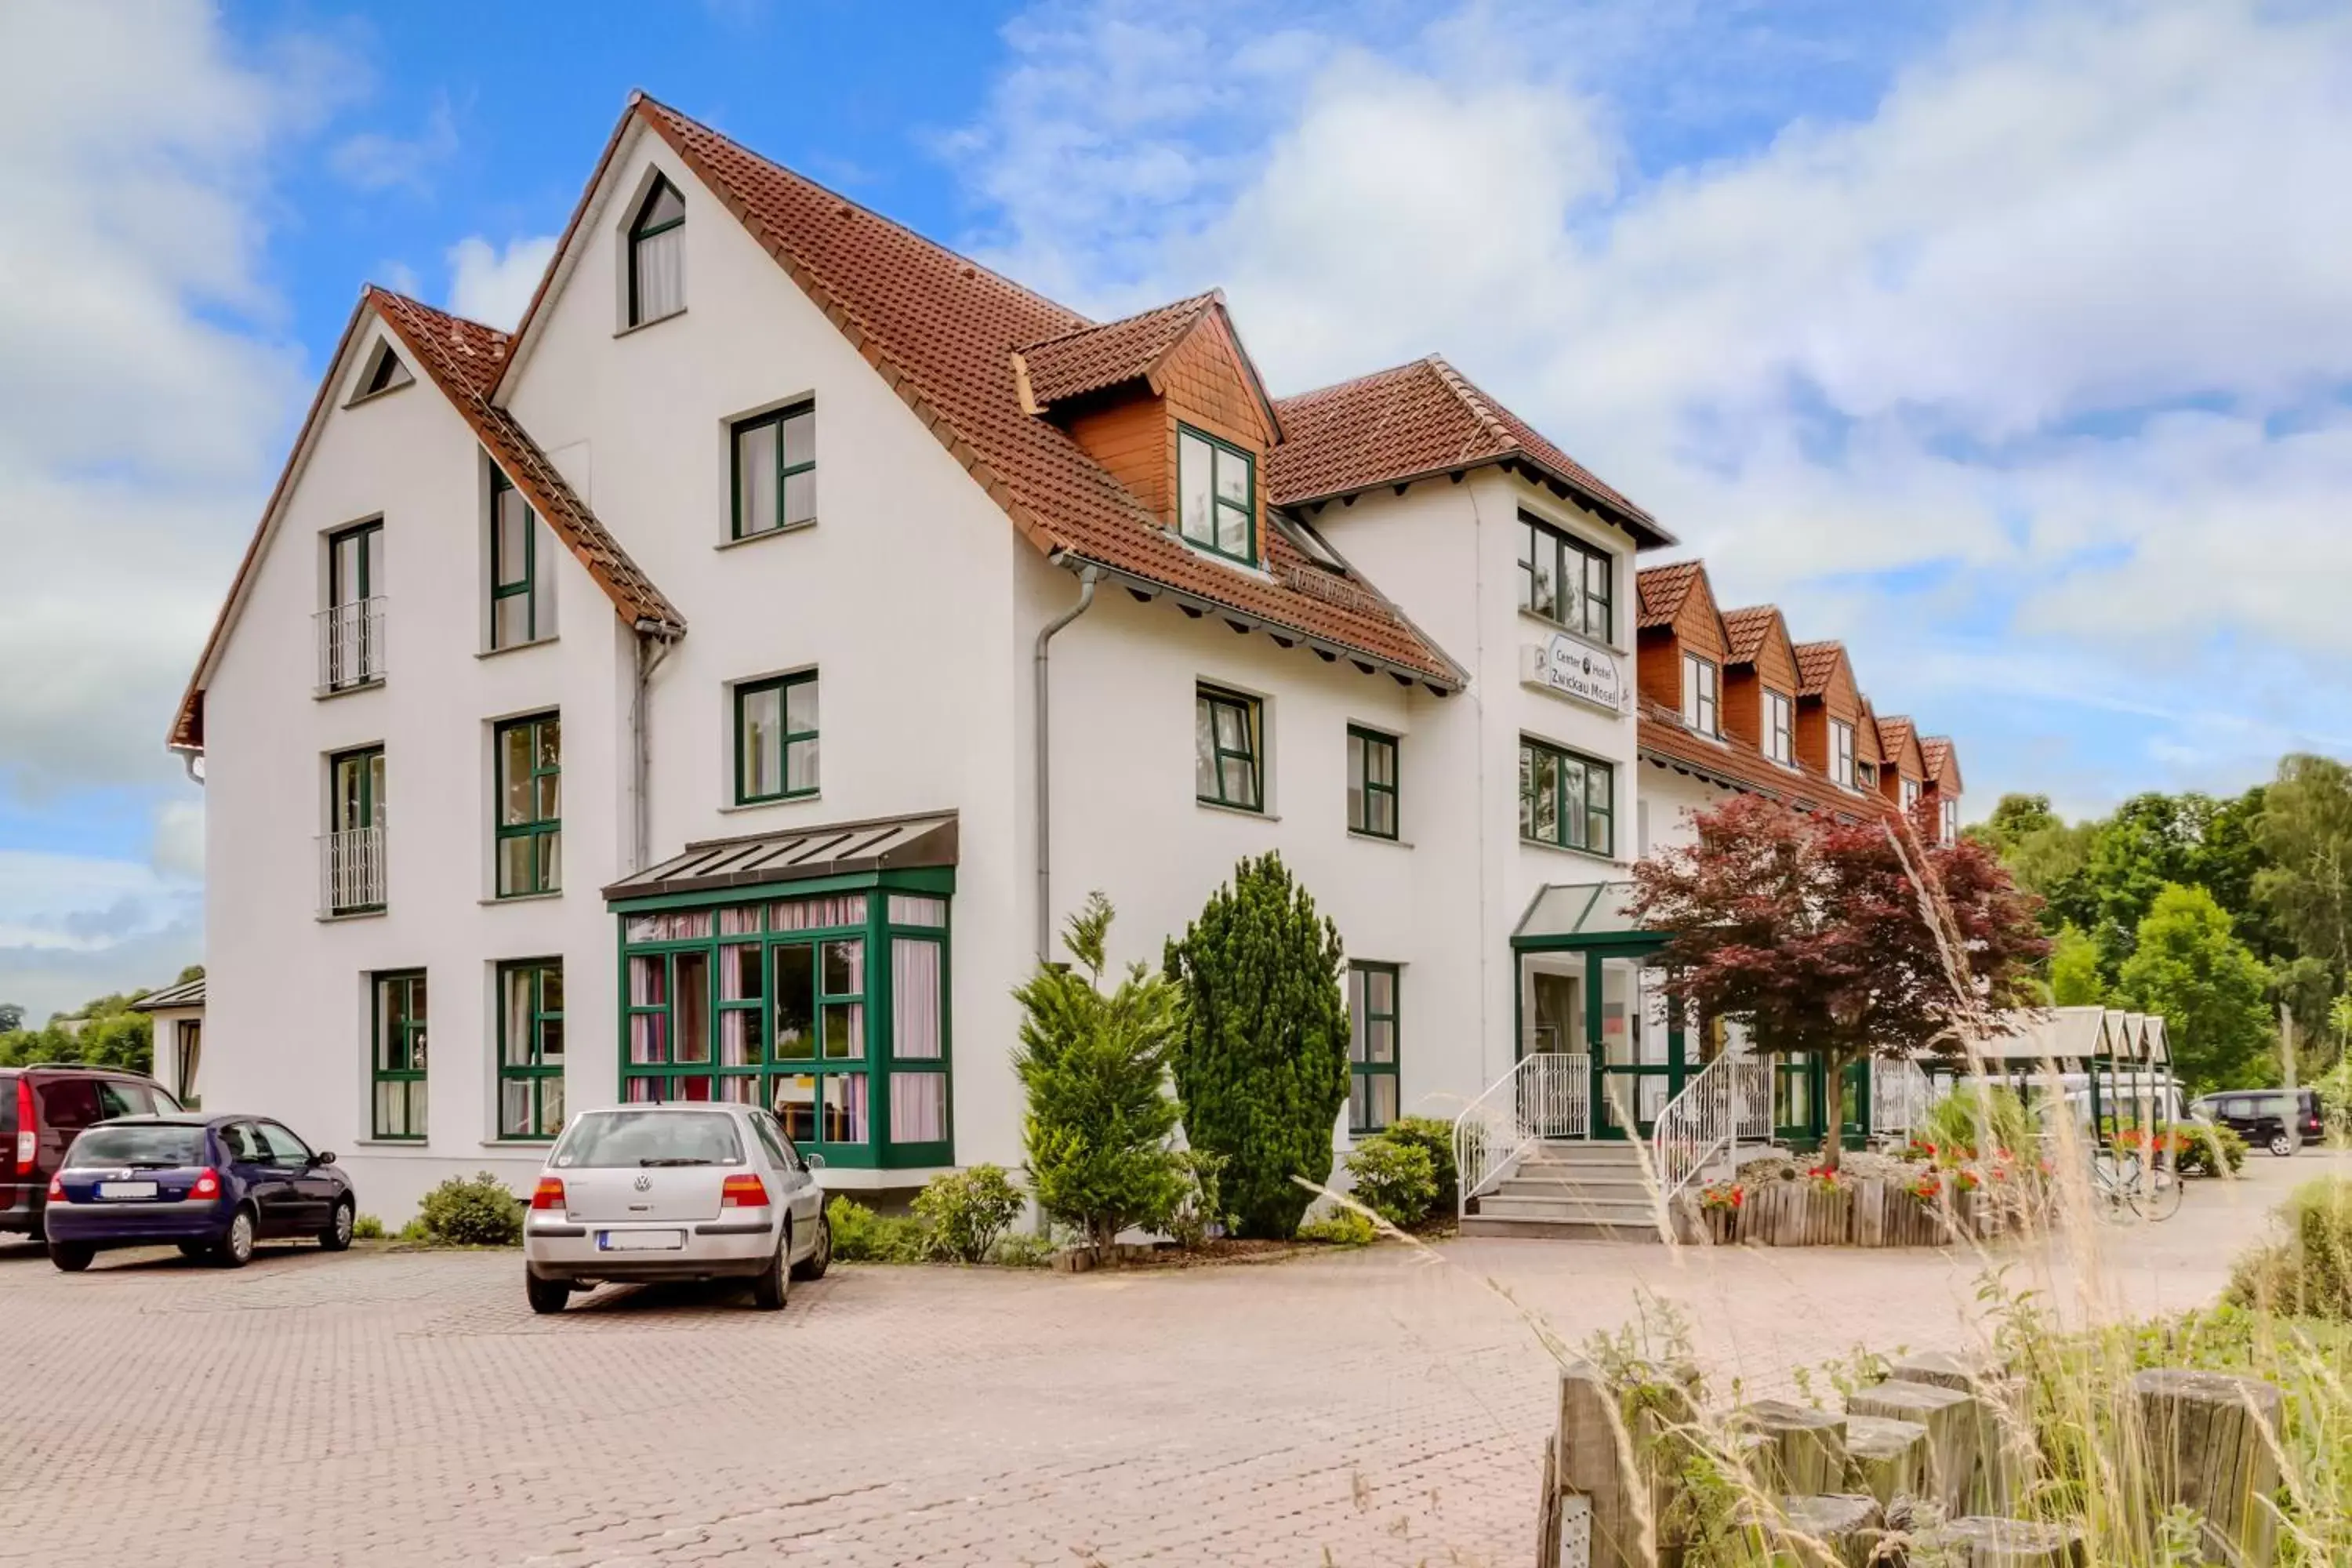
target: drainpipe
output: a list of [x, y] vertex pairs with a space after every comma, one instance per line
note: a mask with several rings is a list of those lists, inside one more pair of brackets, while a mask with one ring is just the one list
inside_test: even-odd
[[676, 630], [651, 621], [637, 621], [633, 629], [636, 632], [635, 668], [631, 712], [633, 785], [631, 855], [627, 869], [633, 873], [646, 866], [650, 834], [649, 782], [651, 757], [648, 689], [653, 676], [674, 648]]
[[[1050, 961], [1053, 923], [1051, 894], [1050, 725], [1049, 642], [1057, 633], [1087, 611], [1093, 602], [1100, 569], [1090, 563], [1079, 570], [1079, 595], [1074, 605], [1038, 631], [1034, 656], [1036, 894], [1035, 939], [1037, 959], [1041, 965]], [[1065, 564], [1066, 555], [1058, 551], [1050, 559], [1053, 564]]]

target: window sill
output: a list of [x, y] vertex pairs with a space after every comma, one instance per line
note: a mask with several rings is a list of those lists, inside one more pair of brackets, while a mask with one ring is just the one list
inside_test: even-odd
[[1177, 529], [1162, 524], [1162, 532], [1171, 541], [1195, 556], [1251, 576], [1269, 584], [1279, 586], [1278, 582], [1259, 561], [1245, 560], [1206, 546], [1187, 538]]
[[315, 701], [326, 701], [383, 689], [385, 684], [385, 677], [379, 675], [367, 679], [337, 687], [314, 688], [313, 696]]
[[429, 1140], [423, 1138], [363, 1138], [352, 1140], [352, 1147], [391, 1151], [408, 1151], [422, 1154], [429, 1152]]
[[746, 802], [733, 803], [718, 808], [722, 815], [732, 815], [766, 810], [774, 808], [806, 805], [822, 799], [821, 790], [813, 790], [804, 793]]
[[346, 410], [356, 408], [392, 395], [415, 384], [414, 377], [396, 382], [391, 385], [372, 391], [364, 391], [348, 399], [341, 406]]
[[313, 917], [317, 923], [337, 923], [385, 918], [388, 913], [388, 906], [318, 914]]
[[561, 640], [558, 633], [550, 635], [525, 642], [499, 647], [480, 649], [474, 657], [478, 660], [493, 658], [550, 646]]
[[1575, 847], [1560, 845], [1521, 836], [1518, 840], [1520, 846], [1608, 865], [1618, 864], [1613, 855]]
[[1348, 832], [1348, 838], [1411, 850], [1414, 846], [1409, 841], [1404, 841], [1396, 836], [1384, 835], [1351, 828]]
[[564, 889], [558, 889], [535, 892], [486, 897], [478, 900], [478, 903], [484, 907], [556, 900], [563, 897]]
[[688, 313], [688, 307], [681, 306], [677, 310], [649, 320], [624, 326], [616, 330], [613, 336], [616, 339], [635, 334], [675, 320]]
[[1580, 644], [1620, 658], [1631, 657], [1628, 650], [1620, 647], [1612, 642], [1592, 637], [1524, 606], [1519, 606], [1517, 613], [1521, 619], [1544, 628], [1549, 633], [1564, 636]]
[[723, 552], [760, 543], [776, 538], [793, 535], [810, 531], [817, 526], [818, 519], [811, 518], [738, 537], [729, 538], [713, 546], [715, 550]]
[[487, 1139], [481, 1140], [479, 1146], [487, 1150], [515, 1150], [527, 1151], [550, 1149], [558, 1140], [554, 1137], [526, 1138], [517, 1137]]
[[1279, 816], [1264, 810], [1239, 806], [1196, 797], [1195, 805], [1200, 808], [1221, 814], [1238, 816], [1272, 823], [1277, 823], [1282, 820]]

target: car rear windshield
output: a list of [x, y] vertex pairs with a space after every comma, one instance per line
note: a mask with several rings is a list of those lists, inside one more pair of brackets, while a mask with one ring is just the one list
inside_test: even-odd
[[18, 1074], [0, 1071], [0, 1137], [13, 1136], [16, 1130]]
[[556, 1166], [593, 1168], [743, 1163], [743, 1151], [732, 1118], [722, 1112], [652, 1109], [598, 1112], [583, 1115], [558, 1147], [553, 1160]]
[[90, 1129], [75, 1140], [66, 1163], [76, 1166], [102, 1165], [177, 1167], [203, 1164], [204, 1136], [200, 1127], [169, 1124], [107, 1126]]

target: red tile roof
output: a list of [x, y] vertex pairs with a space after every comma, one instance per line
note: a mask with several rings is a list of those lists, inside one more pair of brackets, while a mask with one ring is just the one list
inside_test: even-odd
[[1269, 494], [1278, 504], [1297, 505], [1342, 497], [1386, 485], [1502, 462], [1525, 463], [1628, 531], [1643, 545], [1669, 545], [1675, 541], [1649, 514], [1603, 482], [1437, 356], [1432, 357], [1276, 402], [1286, 437], [1268, 459]]
[[1728, 645], [1727, 658], [1728, 663], [1740, 664], [1753, 663], [1762, 649], [1770, 627], [1780, 613], [1773, 605], [1742, 607], [1722, 612]]
[[1956, 791], [1959, 782], [1954, 743], [1949, 737], [1923, 737], [1920, 742], [1923, 758], [1923, 771], [1927, 779], [1940, 784], [1948, 775]]
[[430, 374], [508, 477], [631, 624], [648, 623], [675, 634], [685, 630], [685, 618], [636, 564], [575, 493], [518, 420], [488, 399], [510, 343], [508, 335], [386, 290], [370, 288], [367, 298]]
[[1760, 795], [1806, 811], [1828, 811], [1858, 819], [1891, 810], [1884, 800], [1868, 793], [1842, 789], [1820, 771], [1806, 765], [1793, 770], [1768, 761], [1759, 752], [1732, 741], [1718, 742], [1693, 733], [1671, 710], [1659, 704], [1644, 702], [1638, 721], [1638, 746], [1644, 756], [1730, 787]]
[[1916, 741], [1916, 727], [1911, 718], [1901, 716], [1881, 717], [1876, 720], [1884, 762], [1899, 769], [1902, 753], [1908, 744]]
[[1637, 595], [1639, 602], [1639, 627], [1648, 629], [1671, 626], [1678, 616], [1691, 590], [1704, 574], [1703, 562], [1688, 561], [1664, 564], [1642, 569], [1637, 575]]
[[1145, 378], [1217, 302], [1220, 295], [1212, 291], [1098, 326], [1085, 326], [1027, 345], [1017, 351], [1034, 411], [1060, 402]]
[[1168, 588], [1212, 613], [1216, 609], [1449, 690], [1464, 683], [1463, 671], [1389, 604], [1354, 579], [1320, 568], [1270, 529], [1263, 575], [1205, 558], [1184, 544], [1062, 429], [1022, 408], [1011, 363], [1014, 352], [1091, 327], [1087, 319], [828, 191], [657, 102], [640, 97], [631, 109], [713, 191], [1042, 552], [1067, 554], [1147, 586]]
[[1793, 649], [1800, 674], [1800, 696], [1819, 696], [1826, 690], [1839, 663], [1845, 656], [1842, 643], [1832, 640], [1796, 644]]

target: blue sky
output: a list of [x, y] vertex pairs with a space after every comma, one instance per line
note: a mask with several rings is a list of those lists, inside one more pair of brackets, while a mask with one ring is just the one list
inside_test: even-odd
[[2352, 620], [2337, 605], [2352, 559], [2352, 16], [2315, 0], [2095, 0], [2036, 5], [1859, 0], [1519, 0], [1249, 5], [1220, 0], [983, 5], [719, 0], [662, 6], [19, 2], [0, 16], [0, 994], [42, 1014], [102, 989], [162, 980], [201, 952], [202, 798], [160, 746], [169, 712], [359, 283], [379, 280], [504, 325], [520, 308], [631, 87], [642, 87], [776, 158], [1098, 315], [1221, 285], [1274, 389], [1293, 391], [1437, 350], [1662, 518], [1710, 562], [1724, 603], [1780, 602], [1800, 637], [1843, 637], [1878, 706], [1958, 736], [1975, 810], [2006, 788], [2043, 789], [2080, 814], [2142, 788], [2242, 788], [2288, 749], [2352, 750]]

